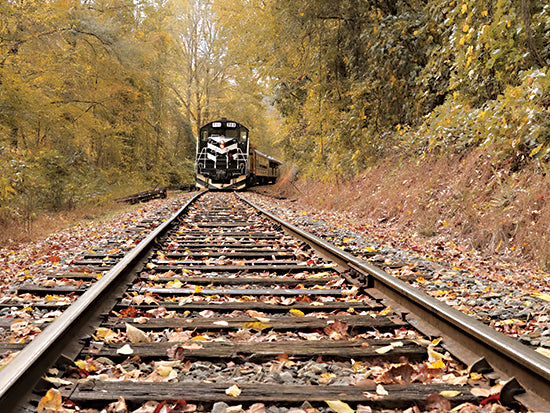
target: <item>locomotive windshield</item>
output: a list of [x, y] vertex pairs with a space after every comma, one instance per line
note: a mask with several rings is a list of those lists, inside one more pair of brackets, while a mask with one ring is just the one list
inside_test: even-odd
[[207, 141], [209, 137], [217, 136], [220, 137], [224, 137], [229, 140], [234, 139], [241, 143], [246, 141], [248, 137], [248, 130], [243, 126], [235, 122], [229, 121], [216, 121], [210, 123], [206, 125], [201, 128], [200, 137], [200, 141]]

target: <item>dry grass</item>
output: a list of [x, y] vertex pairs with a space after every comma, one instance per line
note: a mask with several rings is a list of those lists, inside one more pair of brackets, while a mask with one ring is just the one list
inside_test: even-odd
[[11, 248], [21, 243], [28, 242], [44, 238], [56, 231], [87, 221], [104, 220], [135, 207], [123, 204], [113, 202], [98, 206], [85, 206], [74, 210], [55, 213], [43, 213], [33, 218], [31, 222], [26, 222], [13, 216], [2, 219], [0, 223], [0, 244], [4, 248]]
[[532, 260], [545, 270], [550, 268], [550, 207], [546, 201], [550, 196], [550, 181], [540, 169], [540, 165], [530, 164], [517, 173], [511, 173], [507, 162], [496, 163], [479, 149], [462, 155], [444, 159], [434, 156], [421, 162], [389, 163], [371, 169], [359, 176], [344, 182], [329, 184], [308, 180], [301, 180], [291, 186], [282, 179], [279, 185], [286, 197], [295, 197], [307, 206], [319, 209], [345, 212], [354, 219], [377, 225], [391, 225], [392, 230], [414, 233], [423, 237], [437, 237], [444, 241], [453, 240], [468, 249], [474, 249], [488, 255], [497, 254], [507, 259]]

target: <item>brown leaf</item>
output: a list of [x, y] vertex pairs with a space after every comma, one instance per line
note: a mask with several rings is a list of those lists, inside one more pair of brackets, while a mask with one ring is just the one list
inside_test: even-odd
[[339, 340], [347, 338], [347, 331], [349, 326], [345, 323], [339, 320], [329, 321], [328, 326], [324, 328], [324, 332], [330, 337], [328, 338]]
[[262, 403], [254, 403], [256, 404], [252, 404], [247, 411], [247, 413], [264, 413], [266, 412], [265, 405]]
[[396, 383], [403, 384], [410, 384], [412, 381], [412, 376], [414, 373], [414, 369], [412, 365], [407, 363], [408, 364], [402, 364], [397, 367], [396, 366], [392, 367], [389, 371], [392, 375]]
[[427, 397], [426, 402], [426, 410], [439, 410], [443, 411], [451, 409], [451, 405], [449, 401], [450, 400], [448, 400], [437, 393], [432, 393]]
[[277, 359], [278, 361], [282, 362], [288, 367], [289, 367], [296, 364], [295, 362], [290, 360], [288, 355], [285, 353], [280, 353], [282, 354], [278, 354]]

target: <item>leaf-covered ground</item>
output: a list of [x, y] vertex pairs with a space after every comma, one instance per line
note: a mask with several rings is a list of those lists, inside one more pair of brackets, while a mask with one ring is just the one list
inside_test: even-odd
[[247, 194], [252, 200], [309, 231], [328, 240], [384, 269], [388, 272], [422, 289], [429, 294], [466, 313], [477, 317], [494, 328], [537, 348], [543, 354], [550, 354], [550, 327], [548, 323], [550, 306], [550, 275], [530, 264], [493, 257], [485, 257], [480, 253], [439, 237], [422, 237], [413, 232], [405, 232], [390, 221], [375, 223], [359, 218], [353, 213], [332, 210], [328, 211], [314, 208], [297, 200], [276, 199], [256, 194]]
[[[56, 295], [36, 296], [28, 293], [18, 294], [17, 287], [26, 283], [44, 286], [63, 286], [84, 287], [92, 283], [64, 278], [48, 278], [47, 274], [52, 271], [62, 273], [71, 269], [73, 261], [82, 253], [99, 250], [107, 250], [110, 254], [123, 253], [131, 249], [153, 229], [162, 222], [154, 220], [160, 210], [169, 211], [176, 210], [189, 195], [185, 194], [168, 201], [159, 200], [140, 205], [109, 220], [95, 221], [76, 225], [31, 243], [26, 243], [10, 249], [0, 248], [0, 303], [25, 303], [26, 307], [5, 307], [0, 310], [0, 316], [14, 319], [9, 329], [0, 331], [0, 340], [13, 343], [25, 343], [35, 338], [43, 329], [38, 325], [51, 321], [61, 314], [61, 310], [38, 309], [34, 304], [56, 304], [62, 307], [70, 304], [76, 297], [72, 295]], [[1, 364], [8, 363], [10, 356], [2, 360]], [[101, 278], [101, 273], [92, 272], [97, 278]]]

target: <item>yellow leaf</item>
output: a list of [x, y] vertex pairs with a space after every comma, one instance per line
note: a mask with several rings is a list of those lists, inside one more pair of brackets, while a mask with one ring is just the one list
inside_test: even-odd
[[467, 13], [467, 4], [463, 4], [461, 9], [461, 13], [463, 14]]
[[303, 316], [305, 315], [304, 312], [301, 311], [297, 309], [290, 309], [289, 311], [292, 315], [297, 316]]
[[170, 281], [167, 283], [167, 287], [169, 288], [182, 288], [180, 287], [184, 284], [178, 279], [174, 279], [176, 280]]
[[335, 400], [337, 401], [325, 401], [331, 409], [335, 411], [337, 413], [352, 413], [356, 412], [346, 403], [341, 401]]
[[471, 372], [470, 374], [470, 378], [475, 381], [480, 380], [483, 378], [482, 374], [474, 372]]
[[438, 369], [443, 368], [445, 367], [445, 363], [440, 359], [435, 362], [429, 365], [429, 368], [432, 369]]
[[96, 369], [94, 365], [86, 361], [82, 360], [78, 360], [74, 362], [77, 367], [88, 372], [96, 371]]
[[442, 340], [442, 337], [440, 337], [432, 340], [432, 344], [435, 346], [439, 345]]
[[241, 390], [236, 384], [225, 390], [225, 392], [226, 394], [231, 396], [233, 397], [237, 397], [241, 394]]
[[250, 329], [258, 331], [262, 331], [263, 330], [271, 327], [271, 325], [262, 323], [263, 322], [248, 322], [243, 324], [243, 328], [246, 329]]
[[165, 366], [161, 365], [155, 370], [160, 376], [164, 377], [168, 377], [172, 371], [173, 370], [172, 367], [168, 366]]
[[391, 305], [389, 306], [380, 312], [381, 315], [387, 315], [392, 312], [392, 307]]
[[200, 286], [196, 286], [194, 290], [194, 293], [201, 293], [199, 292], [203, 291], [204, 288]]
[[544, 144], [541, 144], [539, 145], [531, 151], [530, 155], [528, 156], [532, 157], [536, 155], [542, 148]]
[[62, 396], [60, 391], [56, 389], [52, 388], [46, 394], [40, 401], [36, 410], [38, 413], [55, 412], [61, 407], [62, 403]]
[[457, 396], [462, 392], [458, 391], [453, 391], [447, 390], [449, 391], [442, 391], [441, 390], [440, 395], [446, 398], [452, 398]]
[[96, 330], [95, 334], [95, 338], [104, 339], [104, 340], [108, 339], [112, 337], [119, 336], [114, 331], [108, 328], [103, 328], [101, 327]]
[[485, 17], [489, 16], [488, 15], [488, 11], [486, 10], [485, 10], [481, 12], [481, 15]]

